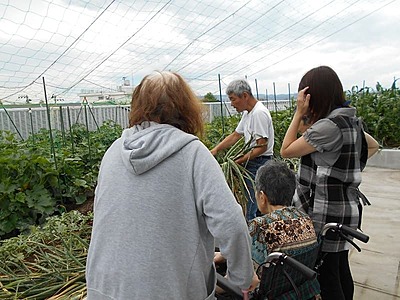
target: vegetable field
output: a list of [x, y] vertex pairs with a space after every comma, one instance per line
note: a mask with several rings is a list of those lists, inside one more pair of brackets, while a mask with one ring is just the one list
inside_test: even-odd
[[[92, 220], [91, 205], [93, 198], [100, 161], [106, 150], [116, 138], [120, 136], [122, 127], [112, 122], [104, 122], [96, 131], [88, 131], [83, 125], [74, 125], [71, 131], [67, 132], [43, 130], [23, 141], [8, 132], [0, 132], [0, 299], [83, 299], [86, 294], [84, 274], [86, 256], [89, 243]], [[378, 84], [376, 89], [368, 88], [359, 89], [355, 87], [347, 93], [352, 105], [356, 107], [359, 115], [364, 121], [366, 131], [373, 135], [380, 143], [382, 147], [400, 147], [400, 90], [394, 84], [388, 90]], [[241, 140], [235, 147], [217, 156], [229, 184], [236, 196], [239, 203], [243, 204], [243, 179], [246, 175], [242, 168], [233, 162], [234, 157], [248, 150]], [[202, 140], [207, 147], [211, 148], [234, 129], [239, 120], [239, 116], [235, 115], [228, 118], [217, 118], [211, 123], [206, 125], [206, 133]], [[285, 110], [271, 113], [273, 119], [275, 132], [275, 154], [279, 159], [279, 151], [282, 139], [291, 120], [293, 107], [289, 107]], [[295, 169], [297, 165], [296, 159], [286, 161]]]

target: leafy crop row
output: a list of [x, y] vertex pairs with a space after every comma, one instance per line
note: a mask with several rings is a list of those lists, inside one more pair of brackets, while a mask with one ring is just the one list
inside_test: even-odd
[[[92, 197], [100, 161], [109, 145], [120, 135], [122, 128], [114, 123], [107, 122], [94, 132], [88, 132], [82, 125], [75, 125], [70, 134], [59, 132], [53, 132], [54, 148], [49, 144], [49, 131], [43, 131], [25, 141], [20, 141], [10, 134], [3, 131], [0, 135], [0, 235], [3, 239], [0, 243], [0, 299], [83, 299], [86, 295], [86, 286], [84, 277], [86, 256], [90, 238], [92, 214], [83, 215], [76, 211], [66, 212]], [[366, 130], [370, 133], [384, 146], [398, 147], [400, 143], [400, 115], [399, 111], [400, 99], [400, 92], [394, 85], [389, 89], [384, 89], [378, 85], [376, 92], [368, 88], [360, 90], [356, 88], [348, 92], [348, 96], [364, 121]], [[234, 130], [239, 120], [239, 115], [224, 119], [218, 118], [206, 126], [206, 134], [202, 141], [210, 148]], [[275, 155], [279, 157], [279, 151], [283, 137], [290, 123], [293, 109], [290, 107], [285, 111], [271, 112], [275, 131]], [[231, 155], [238, 155], [227, 151], [217, 158], [229, 174], [232, 169]], [[242, 186], [234, 179], [230, 178], [231, 185]], [[237, 144], [237, 149], [242, 152], [246, 145]], [[296, 168], [296, 161], [290, 161], [292, 166]], [[20, 231], [26, 234], [16, 236]], [[59, 216], [48, 217], [55, 214]], [[36, 224], [42, 224], [39, 228]]]
[[104, 153], [111, 143], [120, 135], [122, 128], [114, 123], [106, 122], [97, 131], [89, 132], [81, 125], [74, 125], [70, 134], [62, 134], [62, 132], [53, 132], [53, 146], [50, 142], [49, 131], [44, 130], [24, 141], [17, 140], [15, 136], [3, 131], [0, 136], [0, 237], [5, 238], [28, 230], [30, 226], [42, 223], [47, 217], [56, 213], [61, 213], [85, 202], [88, 198], [92, 197], [97, 178], [99, 164]]
[[[57, 131], [53, 132], [50, 140], [49, 130], [43, 130], [24, 141], [17, 140], [14, 135], [6, 132], [0, 132], [0, 238], [5, 238], [28, 230], [30, 226], [42, 223], [48, 216], [66, 211], [80, 205], [93, 196], [94, 187], [96, 183], [98, 169], [102, 156], [111, 143], [120, 135], [122, 127], [112, 122], [106, 122], [96, 131], [89, 131], [82, 125], [75, 125], [68, 133]], [[355, 86], [347, 95], [365, 123], [365, 129], [370, 133], [384, 146], [400, 147], [400, 92], [394, 82], [391, 88], [385, 89], [378, 84], [375, 91], [370, 88], [364, 88], [360, 90]], [[206, 124], [206, 135], [202, 140], [208, 148], [212, 147], [228, 134], [234, 130], [240, 118], [239, 114], [228, 118], [217, 118], [210, 124]], [[275, 131], [275, 156], [279, 157], [279, 151], [283, 137], [290, 123], [293, 110], [291, 106], [287, 110], [271, 112]], [[217, 158], [222, 165], [224, 157], [227, 162], [226, 152], [220, 154]], [[296, 160], [288, 161], [295, 169], [297, 164]]]
[[358, 87], [353, 87], [352, 91], [348, 91], [348, 97], [352, 104], [357, 108], [358, 114], [364, 121], [366, 131], [376, 138], [383, 147], [400, 147], [400, 89], [396, 87], [396, 81], [394, 81], [392, 87], [388, 89], [383, 88], [378, 82], [375, 90], [371, 88], [366, 88], [358, 89]]

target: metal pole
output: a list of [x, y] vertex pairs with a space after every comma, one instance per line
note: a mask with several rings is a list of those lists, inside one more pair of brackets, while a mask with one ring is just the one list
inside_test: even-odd
[[290, 115], [292, 112], [292, 107], [293, 105], [291, 97], [290, 83], [288, 83], [288, 94], [290, 110]]
[[88, 149], [88, 151], [90, 163], [92, 163], [91, 152], [90, 136], [89, 129], [88, 119], [87, 108], [87, 103], [88, 102], [84, 103], [84, 111], [85, 121], [87, 133]]
[[71, 144], [71, 149], [73, 154], [75, 154], [74, 149], [74, 143], [73, 130], [71, 122], [71, 119], [69, 106], [68, 105], [67, 110], [68, 122], [70, 134]]
[[274, 96], [275, 111], [276, 114], [277, 112], [277, 102], [276, 95], [275, 82], [273, 82]]
[[20, 132], [16, 126], [8, 112], [4, 106], [1, 102], [0, 100], [0, 103], [2, 107], [7, 115], [11, 123], [17, 132], [19, 136], [22, 140], [24, 140]]
[[94, 122], [98, 131], [99, 127], [99, 126], [96, 120], [96, 118], [92, 110], [92, 107], [91, 109], [89, 104], [88, 106], [89, 112], [90, 112]]
[[256, 90], [257, 100], [259, 100], [259, 95], [258, 90], [257, 79], [255, 79]]
[[59, 109], [60, 116], [61, 130], [63, 142], [64, 147], [66, 145], [65, 128], [64, 123], [62, 110], [62, 106], [60, 104], [59, 108], [60, 110]]
[[[361, 104], [360, 115], [363, 115], [364, 109], [364, 105], [365, 101], [362, 101]], [[365, 91], [365, 80], [363, 80], [362, 96], [364, 97]]]
[[78, 123], [80, 115], [82, 111], [82, 104], [76, 118], [75, 124]]
[[222, 126], [222, 136], [225, 136], [224, 123], [223, 105], [222, 100], [222, 94], [221, 81], [220, 74], [218, 74], [219, 87], [220, 99], [220, 108], [221, 112]]
[[30, 122], [31, 128], [31, 132], [33, 144], [35, 144], [35, 137], [33, 123], [32, 111], [30, 107], [29, 109]]
[[50, 110], [48, 102], [46, 90], [45, 81], [44, 77], [42, 77], [43, 82], [44, 94], [46, 107], [48, 122], [49, 130], [50, 144], [51, 148], [51, 152], [53, 157], [56, 170], [57, 170], [57, 163], [56, 159], [54, 143], [53, 138], [51, 125]]

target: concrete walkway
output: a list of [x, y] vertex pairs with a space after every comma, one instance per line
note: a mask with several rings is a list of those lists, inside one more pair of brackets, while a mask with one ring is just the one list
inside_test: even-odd
[[363, 249], [360, 253], [355, 249], [350, 252], [350, 263], [355, 284], [354, 300], [400, 300], [400, 236], [400, 170], [379, 168], [367, 166], [363, 173], [363, 180], [360, 189], [367, 197], [373, 205], [364, 207], [362, 228], [364, 232], [370, 236], [370, 240], [366, 245], [361, 242], [356, 243]]

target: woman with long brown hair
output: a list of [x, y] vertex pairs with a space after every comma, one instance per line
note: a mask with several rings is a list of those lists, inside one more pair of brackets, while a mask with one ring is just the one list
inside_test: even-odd
[[[309, 214], [313, 221], [316, 232], [319, 233], [324, 225], [331, 222], [344, 224], [355, 229], [360, 226], [362, 203], [359, 188], [361, 181], [361, 172], [366, 163], [366, 159], [378, 150], [378, 143], [369, 135], [363, 131], [361, 121], [356, 116], [356, 111], [346, 100], [342, 85], [335, 71], [328, 66], [321, 66], [312, 69], [306, 73], [300, 81], [297, 100], [297, 108], [283, 141], [280, 155], [287, 158], [301, 157], [296, 192], [293, 199], [294, 205]], [[350, 243], [335, 235], [327, 235], [324, 240], [322, 251], [326, 254], [319, 276], [322, 299], [348, 300], [353, 298], [354, 286], [348, 260], [348, 254], [350, 247]], [[299, 130], [303, 135], [296, 137]]]

